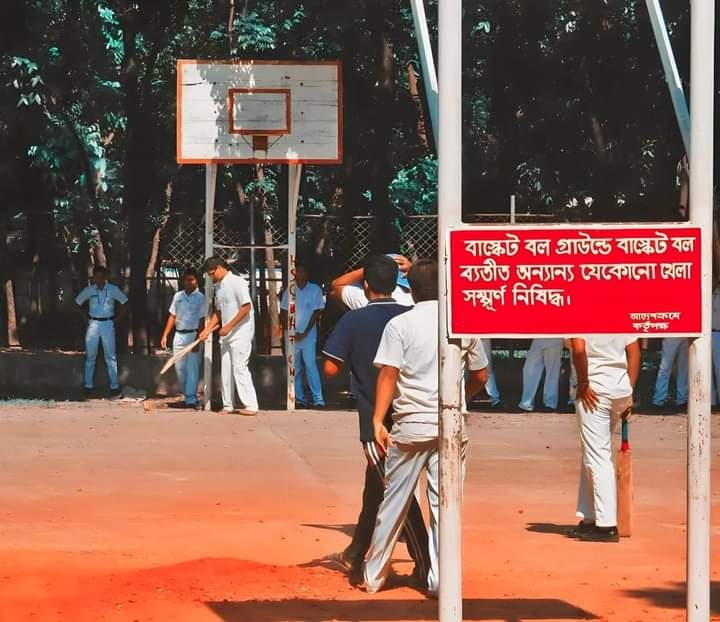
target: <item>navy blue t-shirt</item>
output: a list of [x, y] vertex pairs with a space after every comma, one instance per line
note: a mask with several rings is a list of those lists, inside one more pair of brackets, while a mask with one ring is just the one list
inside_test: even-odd
[[328, 357], [349, 364], [355, 382], [353, 388], [356, 393], [359, 415], [360, 440], [364, 442], [374, 441], [373, 414], [378, 370], [373, 363], [385, 327], [390, 320], [400, 314], [408, 311], [410, 307], [400, 305], [392, 299], [371, 300], [367, 307], [350, 311], [344, 314], [325, 343], [323, 354]]

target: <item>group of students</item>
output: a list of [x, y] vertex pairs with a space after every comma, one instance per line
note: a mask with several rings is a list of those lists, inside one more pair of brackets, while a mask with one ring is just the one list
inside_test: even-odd
[[[431, 597], [436, 597], [439, 589], [438, 560], [438, 468], [439, 456], [438, 344], [436, 331], [438, 311], [438, 269], [435, 261], [423, 260], [411, 265], [400, 257], [396, 263], [387, 256], [373, 256], [352, 279], [362, 281], [365, 298], [340, 319], [325, 344], [323, 369], [327, 376], [336, 376], [344, 365], [351, 371], [358, 405], [360, 441], [366, 460], [362, 506], [351, 542], [343, 551], [328, 558], [349, 574], [350, 582], [373, 594], [381, 589], [387, 578], [393, 549], [402, 534], [414, 563], [413, 582]], [[582, 450], [582, 459], [576, 512], [580, 522], [568, 535], [588, 542], [618, 542], [616, 492], [611, 434], [619, 419], [630, 415], [633, 389], [639, 373], [640, 353], [637, 339], [606, 337], [602, 338], [571, 338], [569, 342], [577, 375], [576, 400]], [[488, 381], [489, 357], [482, 339], [462, 340], [465, 399], [479, 392]], [[422, 471], [427, 474], [427, 500], [429, 508], [429, 537], [415, 493]], [[414, 305], [400, 304], [394, 297], [398, 268], [407, 270], [407, 282]], [[464, 463], [467, 433], [463, 430], [462, 458]]]

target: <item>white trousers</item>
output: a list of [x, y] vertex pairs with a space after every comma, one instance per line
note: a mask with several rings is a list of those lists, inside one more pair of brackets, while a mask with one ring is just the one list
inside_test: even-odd
[[221, 361], [221, 388], [223, 405], [224, 409], [233, 409], [233, 387], [235, 388], [238, 398], [245, 408], [257, 411], [258, 407], [256, 392], [248, 366], [252, 348], [252, 335], [233, 335], [232, 340], [220, 339]]
[[492, 406], [500, 402], [500, 394], [493, 369], [492, 358], [491, 339], [482, 339], [481, 341], [488, 361], [487, 370], [487, 381], [485, 387], [487, 393]]
[[94, 388], [94, 375], [96, 360], [100, 343], [102, 342], [104, 358], [111, 389], [118, 389], [119, 387], [114, 321], [110, 320], [101, 321], [90, 320], [87, 327], [85, 339], [86, 347], [86, 356], [84, 386], [89, 389]]
[[[368, 591], [375, 592], [381, 589], [387, 578], [393, 551], [404, 525], [422, 470], [426, 471], [428, 501], [430, 524], [428, 543], [429, 549], [430, 569], [427, 579], [427, 587], [430, 593], [437, 595], [439, 587], [439, 441], [437, 438], [429, 440], [425, 439], [414, 442], [398, 442], [389, 448], [385, 463], [385, 494], [378, 511], [376, 522], [364, 569], [364, 581]], [[464, 480], [464, 468], [467, 445], [466, 439], [462, 447], [462, 476]]]
[[588, 411], [580, 401], [575, 402], [579, 426], [582, 450], [577, 506], [577, 516], [586, 521], [595, 521], [596, 525], [602, 527], [617, 526], [617, 498], [616, 477], [612, 447], [612, 433], [623, 413], [632, 406], [632, 396], [616, 399], [599, 396], [599, 404], [595, 411]]
[[[197, 403], [197, 389], [199, 381], [201, 357], [201, 348], [196, 352], [191, 352], [187, 355], [176, 362], [175, 367], [181, 389], [187, 404], [193, 404]], [[182, 350], [196, 339], [196, 333], [180, 333], [176, 332], [173, 339], [173, 353], [175, 354]]]
[[670, 379], [675, 361], [677, 358], [676, 392], [675, 401], [676, 405], [685, 405], [688, 400], [688, 354], [689, 342], [687, 338], [664, 338], [662, 342], [661, 360], [657, 376], [653, 398], [653, 404], [661, 406], [667, 398], [669, 387]]
[[545, 407], [553, 409], [558, 408], [559, 382], [561, 367], [563, 340], [554, 338], [533, 339], [523, 367], [523, 384], [522, 395], [519, 406], [522, 410], [531, 411], [535, 409], [535, 397], [544, 369], [545, 377], [543, 392], [543, 403]]

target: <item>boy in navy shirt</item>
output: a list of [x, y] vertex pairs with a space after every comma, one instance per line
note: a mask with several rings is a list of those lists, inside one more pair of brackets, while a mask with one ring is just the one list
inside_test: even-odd
[[[364, 268], [364, 289], [369, 302], [367, 307], [351, 311], [343, 315], [325, 344], [323, 353], [326, 358], [323, 370], [326, 376], [336, 376], [344, 364], [348, 364], [355, 380], [354, 388], [356, 393], [359, 415], [360, 438], [367, 460], [362, 506], [351, 544], [343, 551], [332, 558], [351, 574], [351, 583], [361, 583], [363, 562], [371, 541], [379, 506], [384, 496], [384, 450], [377, 445], [374, 439], [373, 414], [378, 370], [373, 363], [384, 328], [391, 319], [407, 311], [409, 307], [399, 304], [391, 297], [396, 285], [398, 266], [390, 257], [377, 255], [369, 258]], [[418, 501], [413, 497], [403, 531], [408, 550], [415, 563], [414, 577], [424, 582], [429, 570], [428, 536]]]

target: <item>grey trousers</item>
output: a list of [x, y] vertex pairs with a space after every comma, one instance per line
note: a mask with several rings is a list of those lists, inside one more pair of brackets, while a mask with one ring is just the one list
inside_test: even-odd
[[389, 448], [385, 464], [386, 483], [384, 497], [379, 509], [376, 524], [364, 570], [364, 580], [367, 591], [373, 593], [381, 589], [388, 575], [391, 557], [406, 518], [418, 482], [423, 469], [427, 474], [427, 491], [430, 519], [429, 547], [430, 569], [427, 579], [428, 591], [436, 593], [439, 587], [438, 568], [439, 459], [438, 454], [439, 440], [435, 438], [415, 441], [396, 442], [395, 446]]

